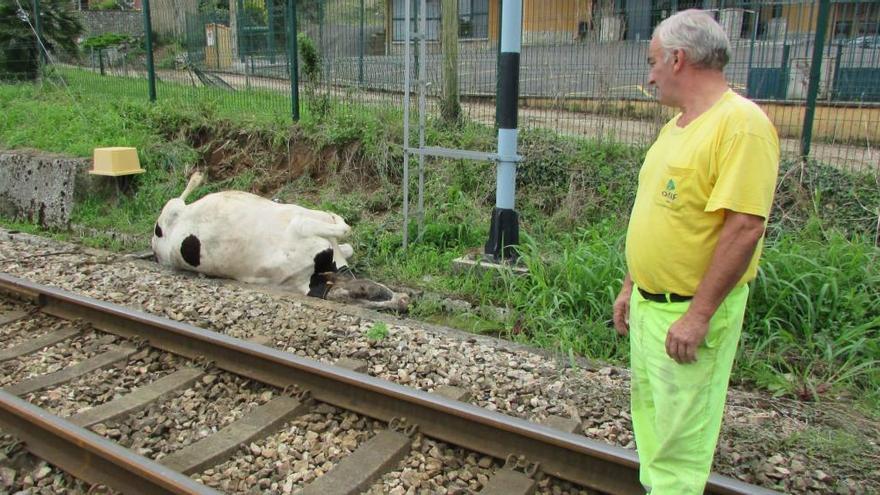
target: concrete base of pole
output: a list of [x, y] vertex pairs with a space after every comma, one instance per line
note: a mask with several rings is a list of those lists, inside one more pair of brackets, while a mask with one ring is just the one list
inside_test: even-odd
[[486, 272], [490, 272], [500, 276], [502, 272], [508, 272], [519, 276], [528, 274], [528, 269], [515, 262], [501, 261], [503, 262], [496, 262], [493, 256], [485, 254], [467, 254], [452, 261], [452, 269], [454, 273], [476, 273], [481, 274]]
[[518, 254], [516, 250], [516, 245], [518, 245], [519, 235], [518, 214], [515, 210], [495, 207], [493, 210], [490, 227], [489, 238], [485, 246], [484, 253], [492, 257], [496, 262], [504, 260], [511, 261], [516, 261]]

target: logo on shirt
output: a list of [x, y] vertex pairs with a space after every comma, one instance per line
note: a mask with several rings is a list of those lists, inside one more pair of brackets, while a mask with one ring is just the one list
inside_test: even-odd
[[666, 189], [660, 193], [664, 198], [670, 201], [674, 201], [677, 197], [676, 186], [674, 179], [669, 179], [667, 183]]

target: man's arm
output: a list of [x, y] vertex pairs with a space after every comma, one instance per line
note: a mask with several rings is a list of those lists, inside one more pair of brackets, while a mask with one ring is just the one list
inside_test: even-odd
[[680, 364], [696, 361], [696, 351], [708, 332], [709, 322], [720, 304], [740, 279], [748, 267], [757, 245], [764, 233], [764, 219], [759, 216], [725, 210], [726, 217], [708, 269], [700, 284], [687, 312], [669, 328], [666, 341], [667, 354]]

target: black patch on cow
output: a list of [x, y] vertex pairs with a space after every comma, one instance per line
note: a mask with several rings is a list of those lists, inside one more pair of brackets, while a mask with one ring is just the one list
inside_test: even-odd
[[163, 232], [160, 226], [159, 226], [157, 222], [154, 231], [155, 236], [160, 238], [163, 236]]
[[336, 264], [333, 260], [333, 251], [330, 247], [315, 255], [314, 260], [314, 271], [310, 278], [309, 289], [308, 295], [314, 297], [324, 298], [329, 288], [326, 277], [321, 274], [332, 272], [336, 272], [337, 268]]
[[199, 240], [196, 236], [191, 234], [182, 241], [180, 251], [182, 257], [185, 262], [194, 267], [200, 266], [200, 250], [201, 244]]

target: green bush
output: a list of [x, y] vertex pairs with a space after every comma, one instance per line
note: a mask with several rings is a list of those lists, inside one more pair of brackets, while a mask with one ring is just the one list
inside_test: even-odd
[[120, 45], [132, 41], [132, 37], [125, 34], [109, 32], [100, 35], [90, 36], [83, 41], [81, 45], [84, 48], [98, 50]]
[[102, 0], [89, 6], [91, 10], [105, 11], [110, 10], [121, 10], [122, 6], [118, 0]]
[[[38, 76], [39, 56], [33, 24], [34, 15], [33, 2], [27, 1], [20, 2], [23, 11], [19, 12], [19, 2], [15, 0], [0, 0], [0, 18], [5, 20], [0, 26], [0, 81], [10, 81], [36, 80]], [[72, 3], [68, 0], [41, 0], [42, 41], [48, 53], [62, 52], [75, 56], [77, 52], [75, 40], [84, 31], [78, 19], [71, 11]]]

